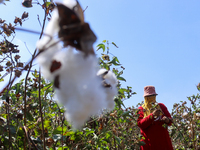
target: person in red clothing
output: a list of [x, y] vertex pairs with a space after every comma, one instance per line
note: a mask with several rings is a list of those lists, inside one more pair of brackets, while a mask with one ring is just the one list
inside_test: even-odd
[[157, 103], [156, 100], [156, 96], [158, 95], [155, 90], [155, 86], [147, 86], [145, 87], [144, 88], [144, 104], [140, 107], [138, 112], [139, 116], [137, 122], [137, 124], [140, 128], [141, 133], [144, 138], [141, 140], [145, 142], [145, 145], [141, 146], [139, 150], [173, 150], [172, 144], [169, 135], [167, 128], [167, 126], [171, 126], [172, 120], [170, 113], [168, 111], [167, 107], [162, 103]]

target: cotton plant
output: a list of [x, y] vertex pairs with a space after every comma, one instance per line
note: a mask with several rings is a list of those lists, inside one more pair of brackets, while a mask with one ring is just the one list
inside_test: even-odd
[[[41, 67], [41, 71], [44, 77], [49, 80], [54, 81], [55, 92], [55, 96], [59, 103], [65, 106], [66, 110], [65, 115], [66, 119], [71, 123], [74, 128], [80, 129], [89, 118], [90, 116], [99, 114], [103, 108], [104, 109], [113, 110], [114, 106], [114, 98], [117, 94], [117, 79], [114, 73], [105, 69], [97, 70], [101, 67], [98, 64], [98, 60], [94, 54], [83, 51], [81, 46], [89, 44], [88, 48], [92, 49], [91, 48], [91, 44], [93, 44], [95, 39], [92, 33], [88, 27], [85, 33], [75, 42], [80, 41], [81, 45], [79, 51], [76, 51], [76, 46], [70, 45], [71, 41], [62, 41], [64, 37], [59, 37], [58, 33], [63, 30], [59, 23], [60, 18], [57, 7], [53, 13], [52, 18], [46, 27], [45, 34], [42, 39], [37, 42], [37, 48], [41, 51], [37, 58], [38, 63]], [[75, 7], [78, 3], [74, 0], [64, 0], [62, 4], [71, 9]], [[63, 47], [61, 43], [69, 43], [69, 45]], [[93, 38], [90, 42], [90, 39], [86, 33]], [[79, 26], [82, 28], [83, 23]], [[86, 35], [86, 41], [84, 38]], [[104, 86], [105, 84], [110, 86]]]

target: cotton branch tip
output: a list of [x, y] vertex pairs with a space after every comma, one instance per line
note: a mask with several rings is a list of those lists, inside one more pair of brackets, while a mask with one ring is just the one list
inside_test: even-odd
[[58, 32], [60, 28], [58, 22], [59, 18], [58, 11], [56, 8], [53, 12], [53, 13], [52, 17], [47, 26], [44, 33], [46, 33], [42, 36], [44, 37], [38, 41], [36, 45], [37, 48], [41, 50], [42, 49], [44, 49], [51, 45], [53, 43], [52, 40], [53, 38], [54, 40], [54, 37]]

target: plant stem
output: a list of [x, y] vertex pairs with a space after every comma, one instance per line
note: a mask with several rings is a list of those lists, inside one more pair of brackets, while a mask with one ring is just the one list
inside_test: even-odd
[[46, 149], [45, 140], [44, 124], [43, 119], [42, 107], [41, 96], [41, 90], [40, 92], [41, 88], [41, 73], [39, 68], [39, 108], [40, 114], [42, 125], [42, 130], [43, 144], [43, 149], [45, 150]]

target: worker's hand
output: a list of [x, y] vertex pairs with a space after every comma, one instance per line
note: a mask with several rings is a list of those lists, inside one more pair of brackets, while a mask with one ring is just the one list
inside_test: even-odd
[[170, 123], [168, 122], [170, 121], [168, 117], [165, 116], [160, 120], [166, 123]]
[[152, 113], [155, 118], [157, 118], [160, 114], [160, 110], [156, 109], [152, 112]]

